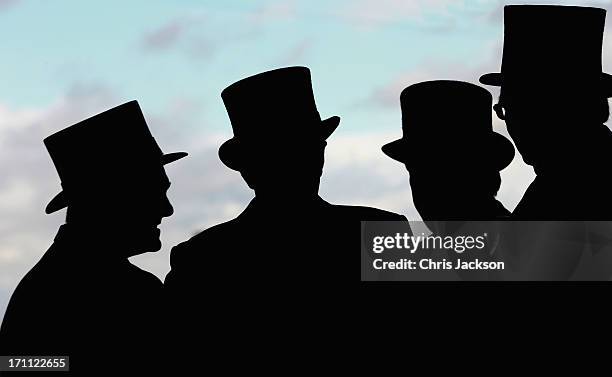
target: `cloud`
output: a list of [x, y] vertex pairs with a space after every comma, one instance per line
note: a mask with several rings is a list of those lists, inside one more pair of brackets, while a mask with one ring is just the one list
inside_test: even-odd
[[279, 59], [278, 66], [289, 66], [298, 64], [302, 64], [309, 50], [311, 50], [313, 44], [311, 40], [305, 39], [296, 44], [291, 48]]
[[[467, 26], [470, 30], [473, 25], [485, 22], [503, 25], [503, 6], [517, 3], [513, 0], [475, 1], [453, 0], [358, 0], [334, 12], [336, 16], [357, 26], [368, 28], [382, 27], [395, 23], [409, 21], [411, 26], [434, 33], [447, 33], [457, 29], [461, 23]], [[612, 10], [612, 6], [608, 0], [559, 0], [546, 2], [547, 5], [569, 5], [604, 8], [608, 11]], [[527, 5], [534, 4], [542, 4], [542, 0], [525, 0], [519, 3]], [[606, 26], [610, 28], [610, 22]]]
[[[196, 60], [212, 58], [216, 51], [233, 43], [237, 43], [256, 38], [262, 35], [265, 28], [271, 24], [291, 20], [297, 17], [297, 1], [275, 1], [255, 8], [240, 11], [234, 14], [222, 25], [217, 25], [215, 21], [227, 15], [227, 11], [216, 14], [212, 10], [205, 13], [187, 14], [174, 18], [153, 28], [141, 37], [139, 43], [141, 50], [148, 53], [177, 52]], [[293, 54], [300, 55], [300, 48], [305, 49], [306, 45], [297, 47]], [[286, 58], [291, 60], [291, 55]]]
[[248, 15], [248, 18], [252, 24], [259, 25], [265, 25], [263, 24], [279, 21], [285, 21], [293, 19], [297, 16], [297, 5], [296, 1], [275, 1], [261, 6], [257, 8]]
[[216, 44], [206, 33], [205, 24], [206, 26], [207, 16], [200, 14], [193, 14], [188, 16], [178, 17], [173, 19], [148, 32], [141, 38], [140, 45], [143, 51], [150, 53], [157, 53], [175, 51], [185, 54], [190, 57], [196, 59], [208, 58], [212, 57], [216, 48]]
[[[393, 77], [386, 83], [377, 87], [374, 87], [366, 98], [356, 101], [355, 107], [360, 107], [364, 105], [372, 107], [389, 108], [398, 108], [400, 94], [405, 87], [424, 81], [435, 80], [454, 80], [470, 82], [480, 86], [478, 79], [481, 75], [485, 73], [498, 71], [501, 63], [501, 50], [502, 41], [495, 41], [493, 45], [483, 49], [484, 60], [467, 63], [463, 61], [446, 61], [442, 63], [438, 60], [425, 60], [415, 68], [408, 70]], [[496, 89], [492, 87], [487, 87], [487, 89], [496, 93]]]
[[351, 204], [371, 206], [388, 210], [403, 214], [412, 219], [420, 219], [412, 203], [407, 171], [403, 165], [386, 157], [379, 148], [384, 144], [398, 138], [398, 134], [394, 132], [365, 132], [353, 134], [339, 130], [328, 141], [326, 152], [324, 172], [322, 179], [321, 192], [324, 198], [333, 203], [340, 204]]
[[208, 38], [204, 36], [195, 36], [188, 41], [185, 50], [188, 55], [192, 58], [197, 60], [202, 59], [206, 59], [211, 58], [216, 50], [216, 44]]
[[411, 19], [413, 20], [422, 18], [428, 13], [435, 13], [439, 15], [449, 15], [448, 7], [452, 4], [456, 4], [457, 0], [360, 0], [352, 3], [349, 7], [341, 10], [339, 13], [345, 18], [354, 23], [361, 26], [371, 27], [382, 26], [395, 22]]
[[20, 2], [22, 0], [0, 0], [0, 10], [3, 10], [13, 6]]
[[426, 80], [427, 75], [410, 71], [394, 78], [389, 82], [387, 84], [374, 88], [368, 97], [364, 100], [357, 103], [358, 107], [363, 104], [388, 108], [393, 107], [398, 107], [400, 95], [403, 89], [408, 86], [415, 83], [421, 82]]
[[143, 47], [148, 50], [165, 50], [177, 44], [184, 32], [186, 25], [182, 22], [178, 20], [174, 20], [146, 34], [143, 39]]

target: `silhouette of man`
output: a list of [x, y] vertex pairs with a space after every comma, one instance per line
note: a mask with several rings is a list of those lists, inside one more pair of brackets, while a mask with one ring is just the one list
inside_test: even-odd
[[[463, 221], [501, 220], [509, 218], [510, 212], [495, 198], [501, 183], [500, 171], [509, 165], [514, 156], [514, 149], [510, 141], [492, 130], [492, 96], [486, 89], [466, 82], [437, 80], [418, 83], [405, 88], [400, 95], [403, 137], [383, 146], [382, 150], [388, 156], [404, 164], [409, 173], [413, 200], [416, 208], [429, 229], [436, 235], [466, 235], [482, 233], [482, 229], [473, 229], [472, 224]], [[412, 272], [419, 280], [455, 280], [459, 278], [474, 280], [485, 280], [491, 278], [488, 271], [475, 273], [457, 273], [453, 271], [429, 271]], [[437, 261], [456, 260], [458, 253], [431, 252], [426, 256]], [[478, 257], [482, 260], [489, 259], [487, 254], [481, 252]], [[487, 229], [493, 235], [495, 224]]]
[[612, 187], [607, 173], [612, 167], [612, 133], [603, 123], [607, 121], [609, 114], [607, 98], [612, 95], [612, 76], [602, 73], [602, 42], [606, 10], [596, 8], [565, 6], [505, 6], [505, 36], [501, 73], [484, 74], [480, 79], [481, 83], [501, 87], [499, 102], [494, 107], [498, 116], [505, 121], [508, 131], [524, 161], [535, 169], [536, 177], [513, 212], [513, 217], [517, 219], [540, 220], [607, 220], [612, 214]]
[[172, 215], [173, 209], [166, 195], [170, 184], [163, 165], [184, 157], [186, 153], [163, 154], [150, 132], [138, 103], [131, 101], [76, 124], [47, 137], [44, 142], [58, 172], [63, 190], [46, 206], [46, 213], [52, 213], [67, 206], [66, 223], [61, 226], [53, 243], [41, 259], [21, 281], [12, 296], [0, 332], [1, 355], [70, 355], [70, 371], [96, 371], [128, 366], [145, 367], [136, 356], [156, 349], [155, 341], [162, 336], [162, 303], [163, 285], [155, 276], [131, 264], [127, 258], [141, 253], [158, 251], [161, 247], [159, 226], [162, 218]]
[[[343, 299], [331, 294], [337, 289], [331, 281], [345, 281], [360, 251], [360, 220], [406, 220], [403, 216], [373, 208], [332, 205], [317, 195], [324, 162], [325, 141], [340, 124], [337, 116], [322, 120], [316, 108], [309, 69], [304, 67], [287, 67], [266, 72], [240, 80], [223, 90], [222, 95], [235, 135], [219, 148], [219, 157], [224, 164], [240, 173], [247, 184], [255, 193], [255, 197], [241, 214], [234, 219], [206, 230], [174, 248], [171, 254], [171, 270], [164, 282], [178, 317], [174, 324], [188, 327], [182, 333], [187, 335], [202, 329], [209, 336], [216, 331], [226, 331], [220, 342], [236, 339], [262, 339], [253, 332], [276, 329], [297, 318], [293, 310], [299, 307], [300, 315], [313, 315], [300, 331], [307, 329], [319, 318], [327, 316], [316, 309], [332, 298], [338, 302]], [[201, 317], [219, 315], [214, 330]], [[325, 296], [320, 292], [323, 282], [326, 288]], [[311, 305], [316, 297], [317, 305]]]
[[507, 218], [511, 213], [495, 198], [501, 183], [500, 171], [509, 165], [514, 156], [514, 149], [509, 140], [492, 130], [491, 108], [492, 96], [486, 89], [465, 82], [440, 80], [417, 83], [404, 89], [400, 95], [403, 137], [382, 147], [383, 152], [393, 159], [404, 163], [410, 175], [410, 182], [414, 204], [422, 218], [431, 226], [434, 221], [463, 220], [491, 220]]

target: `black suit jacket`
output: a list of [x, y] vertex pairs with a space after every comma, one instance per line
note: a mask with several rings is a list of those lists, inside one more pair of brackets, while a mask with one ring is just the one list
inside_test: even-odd
[[148, 369], [146, 363], [160, 365], [153, 353], [158, 352], [161, 339], [165, 336], [163, 322], [163, 285], [157, 277], [131, 264], [127, 259], [114, 257], [104, 245], [108, 245], [101, 232], [99, 238], [86, 237], [64, 224], [60, 229], [54, 242], [41, 259], [21, 281], [11, 297], [0, 331], [0, 355], [70, 356], [70, 371], [89, 373], [102, 370], [131, 369]]
[[372, 208], [332, 205], [321, 199], [305, 212], [295, 213], [288, 210], [286, 215], [272, 216], [254, 200], [237, 218], [206, 230], [173, 248], [171, 255], [171, 270], [164, 281], [170, 308], [176, 313], [172, 320], [173, 333], [177, 335], [176, 344], [189, 344], [189, 337], [194, 343], [204, 339], [213, 344], [219, 357], [235, 355], [243, 350], [248, 352], [282, 352], [282, 344], [307, 342], [322, 335], [331, 340], [346, 324], [350, 306], [356, 303], [354, 293], [349, 286], [356, 283], [358, 257], [360, 253], [361, 220], [406, 221], [404, 216]]
[[288, 283], [292, 282], [326, 282], [352, 274], [347, 271], [360, 249], [360, 231], [361, 221], [407, 221], [403, 215], [368, 207], [333, 205], [321, 199], [306, 213], [292, 213], [289, 209], [285, 215], [270, 215], [265, 208], [261, 208], [254, 199], [237, 218], [210, 228], [173, 248], [171, 254], [171, 270], [165, 280], [165, 289], [175, 296], [191, 290], [202, 293], [209, 284], [208, 280], [231, 282], [243, 281]]

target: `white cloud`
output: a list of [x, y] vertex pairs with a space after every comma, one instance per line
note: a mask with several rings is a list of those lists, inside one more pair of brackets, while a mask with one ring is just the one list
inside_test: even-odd
[[412, 204], [408, 180], [408, 175], [403, 165], [390, 159], [381, 152], [382, 145], [396, 139], [402, 135], [398, 127], [398, 132], [366, 132], [354, 134], [349, 134], [339, 129], [336, 135], [332, 135], [328, 141], [324, 172], [322, 179], [321, 193], [323, 197], [334, 203], [341, 204], [350, 204], [371, 206], [396, 212], [415, 219], [419, 218], [418, 214]]

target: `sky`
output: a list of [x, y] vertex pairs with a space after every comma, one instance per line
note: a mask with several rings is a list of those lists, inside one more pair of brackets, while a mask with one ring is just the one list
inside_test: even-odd
[[[503, 5], [508, 1], [458, 0], [378, 0], [296, 1], [116, 0], [0, 0], [0, 229], [0, 317], [16, 284], [44, 253], [64, 219], [65, 211], [45, 216], [44, 205], [60, 190], [59, 180], [41, 139], [67, 126], [132, 99], [137, 99], [160, 146], [166, 151], [188, 150], [190, 156], [166, 168], [173, 185], [169, 193], [176, 214], [162, 223], [163, 250], [131, 258], [133, 262], [163, 279], [169, 268], [170, 248], [209, 226], [235, 218], [253, 196], [238, 174], [219, 162], [216, 149], [231, 135], [231, 127], [219, 94], [223, 88], [244, 77], [283, 66], [304, 65], [311, 69], [316, 102], [322, 117], [339, 115], [343, 121], [329, 140], [320, 194], [329, 202], [373, 206], [401, 213], [413, 220], [420, 219], [412, 202], [406, 168], [382, 154], [380, 146], [401, 136], [399, 92], [408, 85], [431, 79], [453, 79], [476, 83], [481, 74], [499, 70], [503, 41]], [[503, 183], [498, 198], [512, 210], [533, 178], [533, 171], [518, 157], [502, 174]], [[612, 71], [612, 40], [608, 26], [603, 49], [604, 70]], [[546, 1], [542, 3], [599, 6], [612, 10], [610, 1]], [[506, 135], [504, 124], [495, 119], [494, 130]], [[449, 182], [449, 190], [460, 182]]]

